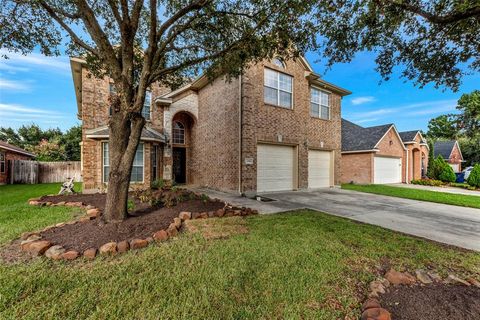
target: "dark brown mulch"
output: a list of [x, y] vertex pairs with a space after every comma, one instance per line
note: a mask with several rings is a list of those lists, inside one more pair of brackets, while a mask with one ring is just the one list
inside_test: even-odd
[[[116, 242], [138, 238], [144, 239], [151, 236], [157, 231], [168, 228], [173, 219], [178, 216], [181, 211], [201, 212], [210, 211], [214, 211], [224, 207], [224, 202], [211, 201], [205, 202], [201, 200], [189, 200], [180, 203], [173, 207], [169, 208], [160, 208], [148, 213], [136, 211], [135, 215], [128, 218], [122, 222], [118, 223], [101, 224], [96, 220], [54, 228], [41, 233], [42, 238], [50, 241], [54, 244], [62, 245], [67, 250], [75, 250], [81, 252], [89, 248], [97, 248], [106, 243], [112, 241]], [[85, 201], [85, 203], [95, 205], [91, 202]], [[70, 197], [67, 201], [73, 201]]]
[[381, 295], [381, 305], [392, 314], [392, 319], [399, 320], [449, 320], [453, 319], [472, 320], [480, 319], [480, 289], [472, 286], [437, 284], [425, 286], [403, 286], [391, 287], [387, 293]]

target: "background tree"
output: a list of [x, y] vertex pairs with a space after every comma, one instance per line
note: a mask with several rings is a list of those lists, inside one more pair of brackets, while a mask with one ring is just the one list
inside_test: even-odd
[[26, 53], [38, 46], [43, 54], [58, 54], [58, 45], [64, 40], [62, 36], [66, 33], [70, 40], [69, 52], [78, 54], [85, 58], [91, 72], [97, 77], [108, 76], [114, 81], [116, 95], [111, 98], [112, 115], [109, 121], [110, 170], [108, 190], [104, 218], [108, 221], [118, 221], [127, 217], [127, 203], [130, 173], [135, 153], [145, 121], [141, 114], [146, 90], [155, 83], [174, 87], [203, 71], [211, 78], [224, 74], [231, 76], [239, 75], [245, 65], [270, 57], [279, 52], [286, 56], [294, 56], [305, 50], [305, 43], [308, 38], [306, 31], [311, 24], [307, 14], [309, 9], [305, 0], [266, 1], [260, 0], [132, 0], [128, 1], [96, 0], [46, 0], [30, 1], [0, 0], [2, 5], [0, 22], [4, 29], [0, 36], [0, 47]]
[[466, 74], [480, 71], [480, 2], [476, 0], [332, 0], [330, 1], [318, 1], [315, 13], [317, 26], [313, 36], [317, 42], [316, 46], [326, 57], [330, 66], [337, 62], [350, 62], [358, 51], [372, 51], [376, 53], [377, 69], [383, 78], [388, 80], [395, 66], [401, 66], [403, 77], [422, 87], [432, 82], [436, 87], [445, 86], [457, 91], [461, 82], [461, 78]]
[[0, 127], [0, 140], [2, 140], [32, 152], [37, 156], [36, 159], [42, 161], [80, 161], [81, 125], [75, 126], [67, 130], [65, 134], [58, 128], [43, 130], [36, 124], [22, 126], [16, 130], [9, 128]]
[[459, 128], [466, 137], [474, 139], [480, 137], [480, 90], [475, 90], [468, 94], [463, 94], [459, 100], [456, 108], [461, 112], [458, 116], [458, 124]]
[[456, 115], [449, 114], [445, 115], [442, 115], [432, 119], [429, 121], [428, 125], [427, 138], [434, 140], [442, 139], [451, 140], [455, 140], [459, 134], [457, 124], [457, 119]]
[[65, 158], [69, 161], [80, 161], [81, 154], [81, 149], [80, 145], [82, 138], [82, 130], [80, 125], [72, 127], [65, 132], [61, 137], [59, 142], [64, 148]]

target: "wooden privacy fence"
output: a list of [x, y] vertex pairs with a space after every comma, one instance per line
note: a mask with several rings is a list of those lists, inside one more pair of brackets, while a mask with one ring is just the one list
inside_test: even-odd
[[27, 184], [46, 183], [65, 182], [69, 178], [74, 178], [74, 182], [81, 182], [81, 164], [79, 161], [59, 162], [41, 162], [25, 160], [13, 160], [11, 168], [10, 181], [14, 184]]

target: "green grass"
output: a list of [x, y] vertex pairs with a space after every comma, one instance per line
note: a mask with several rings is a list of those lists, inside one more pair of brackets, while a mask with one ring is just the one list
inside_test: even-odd
[[[112, 258], [100, 258], [90, 262], [79, 260], [72, 263], [56, 262], [41, 258], [28, 263], [9, 265], [0, 263], [0, 319], [279, 319], [333, 319], [359, 316], [359, 307], [364, 298], [369, 281], [374, 280], [376, 267], [387, 261], [397, 268], [434, 267], [445, 275], [451, 269], [463, 276], [472, 275], [480, 279], [480, 254], [451, 249], [373, 226], [366, 225], [308, 210], [302, 210], [283, 214], [247, 217], [240, 226], [248, 228], [249, 232], [217, 240], [206, 240], [198, 234], [184, 233], [178, 239]], [[231, 218], [205, 220], [222, 230], [232, 229]], [[50, 208], [30, 208], [40, 214]]]
[[41, 208], [28, 205], [27, 200], [30, 198], [37, 197], [48, 194], [55, 194], [59, 192], [60, 184], [40, 184], [36, 185], [4, 185], [0, 186], [0, 246], [5, 242], [19, 236], [22, 232], [36, 230], [52, 224], [71, 219], [74, 212], [78, 212], [78, 209], [74, 209], [61, 207], [55, 207]]
[[343, 184], [341, 188], [345, 189], [363, 192], [410, 199], [432, 202], [474, 208], [480, 208], [480, 197], [476, 196], [466, 195], [424, 190], [409, 188], [397, 187], [382, 185], [365, 185]]

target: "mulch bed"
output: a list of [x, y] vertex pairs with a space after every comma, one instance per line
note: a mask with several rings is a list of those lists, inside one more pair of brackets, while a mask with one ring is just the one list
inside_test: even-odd
[[480, 288], [472, 286], [441, 284], [433, 284], [425, 286], [401, 286], [391, 287], [386, 293], [381, 295], [380, 301], [383, 307], [387, 309], [395, 320], [449, 320], [453, 319], [472, 320], [480, 319]]
[[[167, 229], [170, 224], [182, 211], [201, 212], [213, 211], [223, 208], [225, 203], [218, 201], [186, 200], [170, 208], [165, 207], [149, 210], [141, 208], [132, 213], [130, 217], [119, 223], [109, 223], [107, 224], [99, 223], [98, 219], [80, 223], [50, 229], [40, 233], [43, 239], [56, 244], [60, 244], [67, 250], [73, 250], [81, 252], [89, 248], [97, 248], [104, 244], [112, 241], [117, 242], [125, 240], [144, 239], [152, 236], [157, 230]], [[95, 194], [93, 195], [80, 195], [48, 197], [43, 201], [49, 201], [56, 203], [63, 201], [77, 201], [103, 209], [105, 201], [105, 194]]]
[[[45, 202], [59, 203], [62, 202], [81, 202], [87, 205], [90, 205], [100, 209], [100, 210], [104, 211], [105, 207], [106, 195], [105, 193], [95, 193], [93, 194], [80, 194], [64, 195], [42, 196], [38, 201]], [[131, 192], [128, 199], [134, 201], [136, 210], [144, 209], [150, 206], [145, 203], [140, 202], [139, 200], [134, 198]]]

